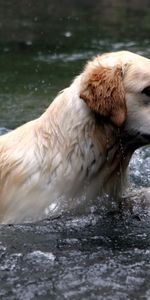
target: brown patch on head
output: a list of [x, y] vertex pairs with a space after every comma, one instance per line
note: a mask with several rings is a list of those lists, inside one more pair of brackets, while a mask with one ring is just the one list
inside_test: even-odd
[[83, 74], [81, 85], [80, 97], [86, 102], [90, 109], [101, 115], [105, 117], [109, 117], [112, 122], [117, 126], [121, 126], [125, 120], [127, 112], [124, 89], [122, 79], [122, 71], [120, 67], [108, 68], [103, 67], [100, 65], [93, 68], [90, 64]]

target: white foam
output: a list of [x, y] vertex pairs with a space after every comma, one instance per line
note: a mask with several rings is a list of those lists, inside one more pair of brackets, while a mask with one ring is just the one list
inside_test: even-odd
[[35, 257], [40, 258], [45, 258], [49, 260], [54, 261], [56, 259], [55, 255], [52, 254], [54, 253], [48, 252], [43, 252], [39, 250], [35, 250], [37, 251], [34, 251], [28, 254], [28, 257], [33, 257], [31, 258]]

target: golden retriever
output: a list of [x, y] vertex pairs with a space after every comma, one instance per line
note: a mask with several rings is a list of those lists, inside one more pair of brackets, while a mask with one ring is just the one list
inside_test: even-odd
[[5, 135], [0, 137], [0, 223], [16, 223], [31, 219], [36, 220], [44, 215], [50, 205], [54, 207], [56, 202], [64, 199], [68, 200], [68, 207], [83, 195], [87, 199], [93, 199], [104, 192], [119, 199], [124, 180], [126, 171], [131, 156], [135, 149], [150, 142], [150, 60], [136, 54], [126, 51], [122, 51], [100, 55], [88, 62], [84, 70], [73, 82], [69, 87], [61, 91], [41, 117], [28, 123]]

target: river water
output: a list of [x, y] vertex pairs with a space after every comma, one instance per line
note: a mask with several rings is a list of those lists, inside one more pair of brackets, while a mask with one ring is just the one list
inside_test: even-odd
[[[0, 226], [0, 299], [17, 300], [28, 300], [32, 299], [47, 300], [67, 299], [72, 300], [101, 300], [150, 299], [150, 158], [150, 147], [137, 150], [133, 156], [130, 164], [129, 173], [130, 189], [127, 189], [125, 196], [133, 205], [133, 214], [126, 206], [123, 215], [110, 213], [114, 203], [106, 197], [91, 205], [88, 211], [79, 215], [63, 214], [57, 218], [49, 219], [33, 224]], [[31, 2], [23, 1], [22, 6], [15, 0], [12, 6], [11, 1], [3, 1], [0, 5], [6, 14], [1, 15], [0, 42], [0, 134], [5, 133], [6, 128], [13, 129], [19, 125], [40, 115], [53, 99], [57, 92], [69, 84], [74, 76], [80, 72], [86, 60], [98, 53], [127, 49], [150, 57], [150, 42], [149, 38], [150, 20], [150, 13], [148, 1], [142, 1], [142, 8], [140, 1], [122, 1], [121, 5], [119, 1], [95, 1], [95, 6], [89, 1], [64, 1], [60, 7], [58, 1], [45, 1], [46, 9], [37, 1], [37, 7]]]

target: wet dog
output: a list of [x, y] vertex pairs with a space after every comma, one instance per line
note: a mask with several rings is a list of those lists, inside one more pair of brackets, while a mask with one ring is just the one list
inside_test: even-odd
[[88, 200], [107, 193], [117, 199], [120, 197], [125, 178], [126, 170], [131, 156], [135, 149], [150, 142], [150, 60], [141, 56], [125, 51], [110, 53], [99, 56], [88, 62], [84, 70], [73, 82], [70, 86], [62, 91], [54, 100], [47, 110], [39, 118], [28, 123], [5, 135], [0, 138], [0, 223], [11, 223], [22, 222], [30, 218], [36, 220], [43, 215], [46, 208], [60, 200], [67, 199], [68, 207], [83, 195]]

